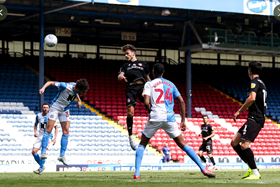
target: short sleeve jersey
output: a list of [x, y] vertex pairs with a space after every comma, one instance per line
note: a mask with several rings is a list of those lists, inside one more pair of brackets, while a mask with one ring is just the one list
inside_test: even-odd
[[149, 67], [147, 62], [138, 60], [137, 61], [125, 63], [121, 68], [119, 73], [123, 72], [125, 77], [126, 77], [128, 82], [126, 82], [126, 86], [128, 86], [132, 83], [137, 80], [143, 80], [145, 84], [146, 80], [146, 77], [149, 73]]
[[[203, 138], [209, 136], [213, 133], [214, 129], [210, 124], [205, 125], [204, 123], [202, 126], [201, 124], [201, 133]], [[203, 139], [203, 143], [211, 143], [212, 141], [212, 139], [210, 138], [205, 141]]]
[[[48, 114], [44, 116], [42, 112], [40, 113], [39, 113], [36, 115], [35, 124], [38, 128], [39, 125], [39, 135], [37, 136], [43, 136], [44, 132], [44, 128], [45, 129], [47, 125], [47, 119], [48, 121], [49, 112]], [[52, 138], [53, 136], [51, 132], [50, 136], [52, 140]], [[54, 127], [57, 127], [57, 124], [55, 123]]]
[[71, 102], [75, 100], [76, 97], [77, 99], [77, 93], [74, 92], [73, 87], [76, 84], [74, 83], [56, 82], [54, 84], [55, 88], [56, 86], [59, 90], [59, 91], [55, 98], [53, 100], [50, 106], [51, 106], [51, 109], [55, 109], [61, 112], [61, 111], [65, 111], [69, 109], [70, 105]]
[[169, 147], [163, 147], [162, 150], [165, 156], [166, 155], [170, 155], [170, 151]]
[[161, 121], [176, 122], [173, 109], [174, 107], [174, 99], [181, 95], [180, 94], [178, 90], [174, 84], [170, 81], [163, 78], [157, 78], [155, 79], [150, 81], [145, 84], [144, 88], [143, 95], [147, 95], [150, 96], [151, 108], [151, 110], [149, 118], [150, 121]]
[[249, 112], [248, 117], [249, 119], [253, 119], [263, 127], [265, 120], [266, 110], [266, 106], [267, 92], [266, 87], [262, 80], [258, 77], [256, 77], [252, 80], [251, 80], [249, 89], [248, 90], [248, 97], [251, 92], [255, 92], [256, 93], [256, 97], [255, 101], [249, 108]]

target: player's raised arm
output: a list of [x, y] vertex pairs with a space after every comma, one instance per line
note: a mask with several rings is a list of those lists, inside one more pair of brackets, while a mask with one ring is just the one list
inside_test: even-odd
[[54, 83], [54, 81], [50, 81], [46, 82], [44, 86], [39, 90], [39, 94], [43, 94], [46, 88], [50, 86], [54, 86], [55, 81]]
[[186, 130], [185, 117], [185, 103], [181, 95], [175, 98], [178, 102], [179, 102], [181, 114], [181, 130], [184, 131]]

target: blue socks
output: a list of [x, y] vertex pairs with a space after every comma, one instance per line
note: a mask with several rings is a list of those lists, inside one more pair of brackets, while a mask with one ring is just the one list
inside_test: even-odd
[[68, 142], [68, 140], [69, 134], [63, 134], [61, 140], [61, 148], [60, 155], [61, 157], [65, 156], [65, 152], [67, 148]]
[[43, 160], [41, 160], [40, 168], [41, 170], [44, 166], [46, 160], [44, 158]]
[[45, 160], [41, 160], [39, 155], [36, 153], [37, 154], [33, 154], [33, 156], [36, 162], [40, 165], [40, 166], [41, 171], [45, 163]]
[[183, 149], [193, 161], [197, 164], [201, 171], [203, 170], [203, 167], [198, 156], [197, 156], [195, 152], [189, 145], [185, 145]]
[[51, 134], [45, 130], [44, 133], [42, 140], [42, 153], [45, 153], [48, 145], [49, 139], [49, 135]]
[[143, 145], [139, 145], [136, 152], [135, 167], [135, 171], [134, 175], [139, 175], [140, 177], [140, 169], [143, 156], [143, 155], [145, 148]]
[[34, 154], [33, 155], [33, 156], [36, 162], [40, 165], [41, 161], [40, 156], [36, 153]]

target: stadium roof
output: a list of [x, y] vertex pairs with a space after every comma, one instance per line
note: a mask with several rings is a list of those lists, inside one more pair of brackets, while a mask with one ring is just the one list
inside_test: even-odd
[[[191, 10], [175, 8], [169, 8], [170, 15], [166, 16], [162, 16], [162, 12], [165, 8], [146, 6], [130, 6], [111, 4], [84, 2], [71, 2], [63, 0], [44, 0], [45, 24], [45, 34], [50, 33], [54, 33], [55, 28], [72, 28], [72, 38], [61, 37], [60, 42], [65, 42], [84, 44], [96, 44], [97, 40], [97, 35], [100, 35], [100, 45], [120, 46], [125, 43], [136, 43], [135, 41], [121, 41], [121, 32], [134, 32], [137, 34], [137, 46], [142, 47], [157, 48], [161, 45], [171, 49], [176, 49], [180, 46], [183, 33], [184, 22], [191, 21], [196, 28], [199, 34], [203, 34], [205, 27], [220, 28], [231, 28], [236, 22], [243, 23], [245, 19], [250, 19], [250, 27], [255, 27], [266, 20], [269, 22], [274, 22], [274, 32], [279, 32], [279, 22], [272, 16], [263, 16], [222, 12], [216, 12], [196, 10]], [[39, 14], [41, 9], [39, 0], [7, 0], [4, 4], [8, 8], [9, 15], [6, 19], [0, 22], [1, 39], [30, 41], [33, 36], [35, 41], [39, 41]], [[199, 44], [193, 33], [191, 44]], [[217, 17], [221, 17], [221, 23], [217, 22]]]

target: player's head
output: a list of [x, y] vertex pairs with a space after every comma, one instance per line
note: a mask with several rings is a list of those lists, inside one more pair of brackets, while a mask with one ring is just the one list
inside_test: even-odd
[[166, 141], [165, 146], [168, 147], [168, 142], [167, 143]]
[[76, 83], [74, 91], [80, 95], [80, 96], [84, 95], [89, 88], [89, 87], [88, 83], [86, 79], [80, 79], [76, 81]]
[[129, 44], [122, 46], [121, 49], [125, 54], [125, 56], [127, 60], [128, 61], [132, 61], [135, 57], [136, 59], [136, 49], [133, 45]]
[[42, 111], [45, 115], [46, 114], [49, 112], [50, 107], [49, 103], [46, 103], [46, 102], [42, 104]]
[[207, 115], [204, 115], [203, 118], [204, 124], [208, 124], [208, 121], [209, 119]]
[[252, 79], [252, 75], [260, 75], [262, 68], [262, 64], [260, 62], [256, 61], [251, 61], [250, 63], [249, 61], [248, 74], [251, 79]]
[[160, 77], [164, 74], [165, 71], [163, 70], [165, 69], [163, 64], [159, 63], [156, 63], [153, 67], [153, 75], [155, 78]]

